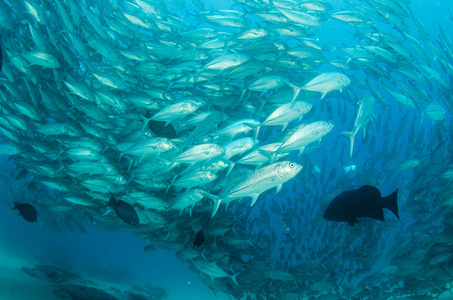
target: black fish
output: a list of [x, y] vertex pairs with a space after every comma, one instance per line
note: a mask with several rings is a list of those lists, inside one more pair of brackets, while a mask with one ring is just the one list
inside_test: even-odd
[[32, 205], [24, 203], [20, 203], [14, 202], [14, 206], [13, 209], [15, 209], [19, 210], [19, 215], [21, 215], [26, 221], [31, 222], [36, 222], [37, 220], [37, 212], [35, 208]]
[[170, 124], [166, 125], [165, 127], [166, 122], [162, 121], [157, 121], [151, 120], [147, 123], [151, 131], [155, 134], [160, 137], [164, 137], [169, 139], [173, 139], [177, 137], [176, 131], [175, 131], [174, 127]]
[[384, 217], [383, 208], [391, 210], [399, 220], [397, 200], [398, 189], [388, 196], [386, 197], [382, 197], [380, 191], [375, 187], [366, 185], [356, 190], [347, 191], [343, 192], [331, 201], [324, 213], [323, 217], [328, 220], [332, 221], [345, 222], [352, 226], [356, 223], [358, 218], [366, 217], [384, 221]]
[[135, 210], [131, 205], [126, 202], [119, 200], [117, 201], [112, 193], [111, 192], [111, 197], [108, 203], [107, 202], [107, 206], [111, 206], [118, 216], [121, 219], [125, 222], [133, 226], [138, 226], [139, 224], [139, 219], [137, 214]]
[[196, 245], [197, 249], [198, 248], [207, 240], [207, 238], [202, 231], [201, 229], [200, 232], [199, 230], [195, 236], [194, 244], [192, 249], [194, 249]]

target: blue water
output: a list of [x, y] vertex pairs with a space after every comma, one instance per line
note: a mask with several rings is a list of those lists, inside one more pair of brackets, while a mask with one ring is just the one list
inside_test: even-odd
[[[302, 278], [309, 282], [331, 279], [338, 288], [310, 294], [312, 299], [322, 295], [339, 295], [351, 286], [363, 284], [373, 290], [373, 276], [380, 277], [396, 257], [407, 265], [415, 268], [422, 264], [424, 269], [415, 271], [428, 285], [452, 283], [434, 272], [439, 271], [452, 275], [451, 231], [443, 231], [451, 222], [450, 206], [439, 206], [439, 197], [449, 193], [447, 180], [439, 179], [439, 175], [451, 168], [451, 113], [443, 103], [448, 100], [446, 92], [436, 85], [431, 89], [422, 87], [429, 99], [422, 99], [422, 109], [433, 99], [447, 110], [445, 120], [435, 121], [418, 111], [401, 105], [373, 79], [372, 85], [390, 105], [376, 101], [373, 121], [368, 124], [365, 137], [360, 131], [356, 136], [353, 157], [349, 158], [349, 141], [339, 135], [343, 131], [351, 131], [357, 112], [356, 102], [369, 92], [365, 89], [357, 88], [372, 76], [360, 70], [349, 70], [345, 73], [354, 80], [342, 93], [331, 92], [321, 101], [317, 92], [306, 99], [315, 106], [304, 122], [327, 120], [335, 125], [332, 131], [304, 155], [291, 154], [288, 159], [304, 165], [303, 172], [284, 185], [279, 194], [273, 189], [262, 194], [254, 206], [250, 207], [243, 201], [231, 205], [226, 213], [222, 204], [219, 214], [234, 214], [242, 235], [254, 241], [258, 248], [236, 248], [230, 251], [246, 260], [264, 253], [259, 259], [275, 270], [295, 270], [306, 261], [320, 261], [335, 268], [326, 271], [324, 277], [314, 279], [319, 273]], [[44, 219], [37, 223], [27, 223], [11, 209], [12, 196], [25, 186], [23, 182], [15, 183], [12, 179], [18, 171], [12, 161], [2, 156], [2, 199], [0, 207], [0, 258], [17, 257], [23, 264], [16, 267], [19, 271], [23, 266], [54, 265], [103, 283], [108, 287], [143, 286], [147, 284], [166, 290], [169, 299], [216, 299], [216, 295], [203, 283], [191, 265], [176, 258], [175, 251], [160, 249], [145, 252], [146, 242], [126, 230], [120, 222], [110, 231], [100, 224], [91, 224], [74, 214], [73, 227], [57, 226], [53, 221]], [[385, 223], [362, 218], [354, 228], [344, 224], [330, 223], [322, 218], [322, 213], [329, 201], [341, 191], [356, 188], [364, 184], [377, 185], [384, 196], [399, 188], [400, 222], [389, 211], [385, 211]], [[426, 29], [433, 43], [439, 38], [439, 25], [452, 40], [453, 26], [450, 11], [453, 5], [449, 0], [431, 1], [413, 1], [411, 7]], [[364, 39], [353, 39], [355, 27], [331, 18], [315, 31], [317, 38], [333, 50], [325, 53], [327, 60], [348, 57], [339, 48], [365, 44]], [[405, 274], [395, 274], [389, 277], [395, 285], [382, 288], [391, 291], [395, 288], [395, 297], [411, 293], [409, 282], [415, 278], [412, 272]], [[231, 8], [233, 1], [206, 2], [206, 9], [218, 10]], [[421, 162], [419, 166], [401, 171], [396, 170], [400, 163], [416, 158]], [[266, 281], [267, 285], [262, 290], [269, 291], [280, 288], [284, 291], [290, 284]], [[46, 206], [55, 203], [38, 195], [38, 213], [46, 214]], [[334, 11], [349, 9], [348, 1], [331, 1]], [[262, 130], [268, 135], [262, 142], [269, 141], [280, 133], [280, 128]], [[339, 69], [325, 62], [315, 71], [334, 72]], [[421, 42], [414, 23], [407, 22], [412, 36]], [[420, 57], [414, 64], [426, 64], [440, 69], [439, 61], [424, 62]], [[0, 294], [5, 299], [20, 299], [17, 291]], [[446, 253], [442, 263], [429, 265], [430, 259]], [[170, 3], [165, 4], [183, 19], [187, 15]], [[382, 295], [369, 293], [368, 299], [389, 299], [389, 294]], [[385, 86], [398, 92], [397, 85], [386, 78]], [[392, 25], [378, 26], [384, 32], [392, 30]], [[35, 195], [29, 194], [24, 202], [35, 202]], [[194, 5], [188, 1], [185, 8], [194, 13]], [[343, 168], [352, 165], [356, 168], [346, 174]], [[423, 255], [411, 251], [415, 248], [427, 251]], [[238, 33], [237, 29], [223, 28], [225, 32]], [[369, 254], [372, 258], [370, 264], [362, 263]], [[228, 298], [225, 293], [218, 292], [218, 299]], [[301, 83], [302, 78], [289, 78], [290, 81]], [[380, 64], [386, 73], [391, 71], [387, 65]], [[448, 82], [452, 74], [441, 73]], [[365, 5], [365, 1], [353, 1], [359, 5]], [[284, 297], [269, 293], [267, 297]], [[394, 74], [401, 82], [404, 76]], [[41, 299], [34, 294], [28, 299]], [[232, 285], [231, 290], [242, 290]], [[294, 40], [287, 42], [294, 47]], [[434, 153], [439, 146], [441, 153]], [[364, 284], [366, 278], [372, 283]]]
[[[176, 259], [174, 253], [164, 250], [156, 250], [150, 253], [144, 251], [145, 243], [128, 233], [104, 231], [91, 226], [86, 227], [86, 233], [75, 232], [59, 233], [52, 232], [46, 228], [25, 222], [16, 216], [14, 212], [2, 208], [0, 220], [3, 230], [0, 236], [2, 240], [2, 248], [7, 252], [37, 264], [44, 264], [57, 265], [78, 273], [85, 277], [107, 282], [109, 286], [122, 285], [129, 286], [150, 284], [154, 287], [164, 287], [168, 292], [171, 299], [177, 299], [184, 295], [192, 295], [186, 299], [195, 299], [199, 297], [212, 297], [212, 292], [207, 290], [199, 281], [196, 274], [188, 269], [188, 267]], [[42, 295], [44, 299], [48, 295]], [[2, 292], [2, 297], [6, 296]]]

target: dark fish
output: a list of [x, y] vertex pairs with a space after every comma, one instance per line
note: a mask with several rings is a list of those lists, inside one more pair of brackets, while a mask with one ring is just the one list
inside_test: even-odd
[[201, 230], [196, 233], [194, 242], [192, 250], [193, 249], [195, 248], [195, 245], [198, 249], [207, 239], [207, 238], [202, 231], [203, 230]]
[[35, 208], [32, 205], [24, 203], [20, 203], [14, 202], [14, 208], [12, 209], [16, 209], [19, 210], [19, 215], [21, 215], [26, 221], [31, 222], [36, 222], [37, 220], [37, 212]]
[[356, 190], [347, 191], [343, 192], [331, 201], [324, 213], [323, 217], [327, 220], [341, 222], [345, 222], [354, 227], [354, 223], [358, 223], [357, 219], [359, 218], [366, 217], [384, 221], [384, 217], [383, 208], [391, 210], [399, 220], [397, 200], [398, 189], [390, 195], [386, 197], [382, 197], [380, 191], [375, 187], [366, 185]]
[[111, 194], [111, 198], [107, 204], [107, 206], [111, 206], [118, 216], [121, 219], [125, 222], [133, 226], [138, 226], [139, 224], [139, 219], [137, 214], [134, 208], [129, 204], [128, 203], [121, 200], [116, 200], [113, 194]]
[[22, 169], [16, 176], [15, 180], [18, 181], [16, 180], [20, 180], [24, 178], [28, 175], [28, 173], [27, 169]]
[[148, 245], [144, 247], [144, 251], [147, 252], [151, 253], [157, 250], [157, 248], [152, 245]]
[[155, 134], [160, 137], [164, 137], [169, 139], [173, 139], [177, 137], [176, 131], [175, 131], [174, 127], [170, 124], [166, 125], [165, 127], [166, 122], [162, 121], [157, 121], [151, 120], [147, 123], [151, 131]]
[[37, 182], [33, 180], [28, 183], [27, 188], [26, 188], [28, 193], [32, 194], [40, 192], [38, 188], [37, 183]]

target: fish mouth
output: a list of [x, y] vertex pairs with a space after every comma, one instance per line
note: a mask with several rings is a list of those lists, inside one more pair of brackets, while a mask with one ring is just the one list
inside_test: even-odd
[[300, 171], [301, 173], [301, 171], [303, 168], [304, 167], [300, 165], [296, 167], [295, 174], [296, 176]]

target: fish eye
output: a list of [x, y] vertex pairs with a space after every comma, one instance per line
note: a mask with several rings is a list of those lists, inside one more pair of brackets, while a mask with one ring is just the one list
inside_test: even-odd
[[295, 167], [295, 164], [294, 163], [290, 163], [290, 167], [293, 168]]

